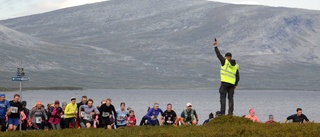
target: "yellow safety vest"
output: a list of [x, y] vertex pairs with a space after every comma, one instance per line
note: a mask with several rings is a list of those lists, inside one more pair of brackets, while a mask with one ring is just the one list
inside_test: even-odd
[[225, 63], [222, 67], [221, 65], [220, 74], [221, 82], [229, 83], [235, 85], [236, 79], [236, 73], [239, 68], [239, 65], [237, 64], [234, 66], [231, 65], [229, 61], [230, 60], [225, 59]]

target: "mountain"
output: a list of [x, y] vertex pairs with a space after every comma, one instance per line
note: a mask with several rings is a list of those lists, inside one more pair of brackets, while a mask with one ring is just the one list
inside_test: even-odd
[[[278, 89], [319, 90], [315, 85], [320, 78], [316, 75], [320, 64], [320, 11], [260, 6], [236, 5], [200, 0], [112, 0], [103, 2], [68, 8], [41, 14], [0, 21], [6, 27], [1, 36], [1, 46], [5, 46], [2, 51], [9, 59], [2, 60], [0, 64], [9, 64], [1, 68], [2, 73], [13, 73], [11, 68], [16, 68], [17, 61], [22, 57], [6, 54], [10, 52], [22, 55], [24, 61], [33, 81], [26, 84], [28, 86], [59, 86], [63, 85], [74, 86], [81, 86], [87, 88], [115, 88], [198, 89], [218, 89], [219, 83], [219, 63], [212, 46], [212, 41], [216, 37], [219, 43], [219, 47], [222, 53], [232, 52], [234, 57], [240, 65], [241, 80], [239, 88], [246, 89]], [[11, 82], [3, 82], [4, 86]], [[31, 54], [25, 54], [28, 50]], [[36, 67], [44, 69], [33, 69]]]

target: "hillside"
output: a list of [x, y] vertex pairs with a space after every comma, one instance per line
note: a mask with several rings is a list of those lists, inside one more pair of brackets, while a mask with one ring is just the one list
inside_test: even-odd
[[[45, 86], [49, 84], [53, 86], [63, 84], [70, 86], [82, 86], [88, 88], [150, 88], [163, 89], [168, 88], [181, 89], [218, 89], [219, 83], [219, 63], [212, 46], [212, 40], [217, 37], [222, 52], [231, 51], [241, 67], [241, 80], [239, 88], [246, 89], [290, 89], [319, 90], [316, 86], [319, 76], [315, 75], [319, 71], [320, 61], [320, 11], [259, 6], [234, 5], [200, 0], [178, 0], [174, 1], [166, 0], [113, 0], [109, 1], [63, 9], [41, 14], [0, 21], [1, 24], [20, 34], [25, 34], [22, 39], [13, 39], [17, 43], [21, 41], [29, 41], [31, 36], [33, 42], [28, 47], [38, 45], [43, 48], [45, 56], [38, 57], [34, 60], [24, 60], [29, 66], [25, 68], [32, 71], [32, 75], [36, 73], [33, 77], [43, 79], [43, 73], [57, 80], [40, 81], [36, 80], [29, 84]], [[0, 69], [5, 73], [9, 72], [8, 68], [16, 68], [18, 56], [9, 56], [12, 60], [2, 60], [0, 64], [12, 64]], [[8, 47], [3, 48], [3, 52], [12, 52], [23, 54], [26, 50], [22, 48], [18, 50], [10, 49], [18, 45], [13, 42]], [[55, 64], [51, 70], [31, 69], [46, 63]], [[3, 32], [6, 36], [0, 36], [3, 40], [9, 37], [18, 37], [9, 33]], [[61, 77], [64, 82], [59, 84]], [[50, 51], [50, 54], [45, 54], [45, 51]], [[60, 70], [67, 72], [59, 74]], [[26, 55], [27, 59], [33, 56]], [[34, 50], [39, 48], [30, 48]]]

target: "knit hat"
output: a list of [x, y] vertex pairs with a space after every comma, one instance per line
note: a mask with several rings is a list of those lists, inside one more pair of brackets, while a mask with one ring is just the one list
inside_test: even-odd
[[54, 104], [57, 105], [55, 104], [60, 104], [60, 102], [59, 101], [55, 101]]

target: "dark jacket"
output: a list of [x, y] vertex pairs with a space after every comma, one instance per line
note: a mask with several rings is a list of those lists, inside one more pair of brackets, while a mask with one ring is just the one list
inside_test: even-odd
[[293, 114], [295, 115], [292, 115], [288, 117], [287, 116], [287, 120], [293, 120], [294, 124], [295, 122], [298, 123], [303, 123], [305, 121], [309, 122], [309, 119], [303, 114], [300, 115], [302, 116], [297, 116], [297, 114]]
[[[219, 47], [215, 47], [215, 51], [217, 56], [221, 63], [221, 65], [222, 67], [225, 63], [225, 59], [221, 54], [218, 48]], [[237, 86], [240, 79], [239, 70], [237, 70], [236, 75], [236, 81], [234, 86]], [[232, 59], [230, 60], [229, 61], [232, 66], [234, 66], [236, 65], [236, 60]], [[232, 85], [229, 83], [222, 82], [222, 84], [228, 85]]]

